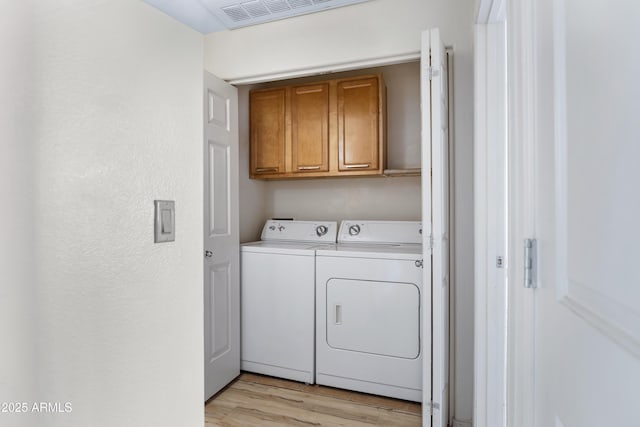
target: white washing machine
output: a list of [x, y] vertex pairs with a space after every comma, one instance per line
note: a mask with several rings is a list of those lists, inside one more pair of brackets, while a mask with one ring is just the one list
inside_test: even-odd
[[263, 228], [261, 241], [241, 244], [241, 370], [249, 371], [314, 384], [315, 308], [315, 249], [329, 244], [336, 245], [337, 223], [321, 221], [288, 221], [268, 220]]
[[415, 401], [422, 401], [422, 343], [421, 318], [422, 266], [421, 223], [393, 221], [349, 221], [342, 221], [338, 235], [338, 245], [318, 250], [316, 254], [316, 382], [320, 384]]

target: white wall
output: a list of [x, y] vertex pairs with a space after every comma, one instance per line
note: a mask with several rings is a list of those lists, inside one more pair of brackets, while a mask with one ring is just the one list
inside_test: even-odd
[[223, 79], [230, 80], [316, 67], [322, 67], [329, 64], [339, 64], [373, 58], [402, 55], [419, 52], [421, 31], [426, 28], [439, 27], [444, 32], [443, 37], [451, 43], [462, 41], [458, 36], [465, 35], [470, 37], [473, 20], [473, 5], [466, 1], [428, 0], [376, 0], [356, 5], [234, 30], [211, 33], [205, 39], [205, 68]]
[[454, 260], [456, 266], [454, 287], [455, 319], [454, 343], [456, 347], [455, 376], [453, 383], [455, 390], [455, 417], [461, 420], [472, 419], [473, 395], [473, 168], [472, 132], [473, 128], [473, 36], [474, 2], [443, 0], [406, 0], [402, 2], [391, 0], [377, 0], [357, 5], [241, 29], [210, 34], [205, 37], [205, 69], [229, 81], [255, 76], [258, 80], [269, 74], [276, 74], [326, 66], [393, 56], [411, 55], [419, 52], [421, 30], [439, 26], [444, 43], [453, 48], [454, 88], [454, 115], [453, 144], [455, 167], [454, 191], [455, 195], [454, 225], [457, 242]]
[[249, 179], [249, 171], [250, 167], [249, 154], [250, 147], [249, 132], [249, 94], [250, 86], [239, 86], [238, 91], [239, 128], [239, 224], [240, 242], [246, 242], [259, 240], [262, 227], [267, 217], [266, 206], [265, 182], [260, 180], [253, 180]]
[[[0, 402], [32, 402], [35, 398], [36, 376], [32, 374], [35, 364], [35, 327], [37, 310], [33, 307], [34, 295], [34, 236], [32, 224], [34, 213], [34, 207], [31, 197], [34, 191], [34, 149], [29, 105], [28, 100], [32, 95], [30, 88], [33, 56], [31, 51], [32, 41], [30, 31], [33, 24], [28, 3], [9, 0], [0, 0], [0, 95], [0, 177], [0, 223], [3, 229], [0, 241]], [[15, 426], [36, 426], [35, 420], [28, 418], [23, 414], [0, 413], [0, 424]]]
[[[2, 236], [11, 240], [17, 262], [10, 267], [6, 294], [4, 261], [2, 265], [2, 328], [7, 327], [5, 305], [13, 305], [13, 325], [26, 333], [16, 354], [29, 356], [5, 384], [5, 355], [14, 343], [2, 340], [2, 400], [28, 399], [38, 401], [72, 403], [72, 413], [22, 415], [21, 421], [50, 426], [170, 426], [203, 425], [202, 221], [202, 37], [142, 2], [124, 0], [71, 0], [33, 3], [34, 21], [4, 26], [20, 14], [14, 11], [0, 18], [1, 71], [10, 64], [35, 92], [30, 115], [2, 125], [2, 214], [17, 208]], [[153, 199], [174, 199], [177, 207], [176, 243], [153, 245]], [[25, 27], [34, 41], [27, 42], [13, 64], [4, 60], [5, 48], [19, 41], [4, 34], [7, 29], [21, 38]], [[36, 189], [26, 194], [13, 183]], [[32, 322], [35, 332], [31, 335], [23, 320]], [[33, 394], [23, 393], [33, 381]], [[14, 311], [27, 308], [25, 316]]]
[[420, 203], [421, 199], [420, 192], [421, 186], [419, 177], [407, 178], [359, 178], [271, 182], [267, 184], [267, 216], [272, 217], [293, 217], [300, 220], [337, 220], [350, 219], [407, 220], [419, 221], [421, 217]]

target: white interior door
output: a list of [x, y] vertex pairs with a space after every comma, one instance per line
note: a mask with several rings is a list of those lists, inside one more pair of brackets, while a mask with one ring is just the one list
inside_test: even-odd
[[240, 374], [239, 284], [238, 175], [238, 112], [237, 89], [205, 71], [204, 82], [204, 248], [204, 325], [205, 401]]
[[449, 214], [448, 153], [449, 149], [447, 67], [446, 52], [440, 38], [438, 28], [423, 32], [422, 39], [421, 68], [422, 142], [422, 212], [424, 259], [424, 289], [431, 289], [431, 293], [423, 292], [424, 317], [423, 322], [424, 351], [423, 358], [423, 426], [446, 427], [448, 423], [448, 359], [449, 337], [449, 229], [448, 222]]
[[[513, 399], [530, 399], [516, 404], [516, 413], [510, 418], [517, 426], [572, 427], [640, 425], [637, 412], [640, 378], [640, 272], [638, 268], [640, 232], [640, 169], [637, 164], [640, 157], [640, 121], [637, 115], [640, 110], [640, 50], [629, 48], [631, 41], [640, 39], [639, 3], [620, 0], [605, 2], [583, 2], [575, 0], [537, 0], [532, 3], [531, 30], [520, 38], [534, 42], [530, 61], [523, 59], [532, 78], [517, 82], [520, 88], [532, 84], [532, 118], [523, 117], [533, 123], [530, 147], [525, 147], [514, 182], [523, 184], [523, 208], [517, 220], [523, 233], [515, 243], [521, 247], [517, 254], [522, 257], [522, 237], [538, 238], [537, 289], [523, 289], [522, 275], [514, 285], [533, 302], [530, 316], [517, 322], [514, 335], [528, 334], [532, 338], [530, 366], [511, 360], [518, 370], [515, 379], [529, 385], [530, 393], [510, 393]], [[522, 224], [530, 213], [530, 224]], [[510, 390], [519, 389], [516, 382]], [[528, 324], [535, 325], [531, 333]]]

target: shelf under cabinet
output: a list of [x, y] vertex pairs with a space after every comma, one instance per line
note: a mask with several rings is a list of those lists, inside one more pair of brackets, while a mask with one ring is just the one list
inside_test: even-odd
[[417, 176], [421, 176], [421, 168], [410, 168], [406, 169], [384, 169], [382, 176], [387, 177], [404, 177]]

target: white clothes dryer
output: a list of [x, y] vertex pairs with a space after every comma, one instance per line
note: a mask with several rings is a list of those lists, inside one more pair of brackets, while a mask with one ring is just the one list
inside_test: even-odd
[[322, 221], [288, 221], [268, 220], [263, 228], [261, 241], [241, 244], [241, 370], [249, 371], [314, 384], [314, 362], [315, 328], [314, 324], [315, 294], [315, 249], [328, 244], [336, 244], [337, 223]]
[[415, 401], [422, 400], [422, 342], [424, 333], [421, 329], [422, 253], [421, 222], [379, 221], [349, 221], [342, 222], [338, 236], [338, 245], [318, 250], [316, 254], [316, 382], [320, 384]]

